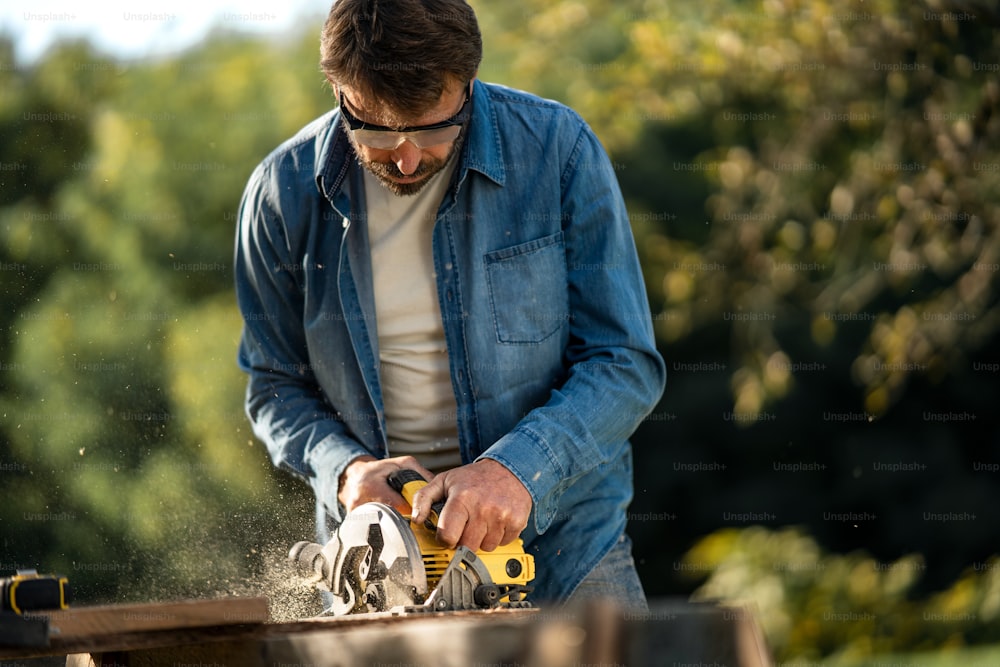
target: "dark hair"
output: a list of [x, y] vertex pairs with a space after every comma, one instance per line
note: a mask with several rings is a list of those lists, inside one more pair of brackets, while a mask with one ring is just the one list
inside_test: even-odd
[[482, 57], [482, 40], [475, 11], [463, 0], [335, 0], [321, 34], [320, 66], [330, 84], [341, 84], [358, 91], [366, 98], [377, 100], [397, 114], [416, 116], [435, 106], [452, 78], [462, 85], [474, 77]]

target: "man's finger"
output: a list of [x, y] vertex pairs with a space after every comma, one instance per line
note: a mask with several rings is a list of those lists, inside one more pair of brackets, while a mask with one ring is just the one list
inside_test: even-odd
[[503, 538], [499, 542], [498, 546], [505, 546], [511, 543], [519, 537], [524, 528], [518, 529], [508, 526], [505, 530]]
[[483, 549], [484, 540], [487, 536], [487, 531], [485, 525], [481, 522], [470, 522], [465, 525], [465, 529], [458, 543], [469, 548], [474, 552]]
[[485, 533], [485, 526], [476, 524], [469, 521], [469, 517], [459, 505], [452, 503], [446, 504], [439, 517], [436, 537], [440, 543], [449, 548], [454, 548], [460, 543], [476, 551]]
[[414, 494], [411, 515], [412, 519], [418, 523], [422, 523], [428, 518], [433, 504], [440, 500], [444, 500], [445, 496], [443, 478], [434, 478]]
[[488, 526], [489, 527], [482, 539], [479, 548], [484, 551], [491, 552], [497, 548], [502, 542], [508, 532], [502, 524]]

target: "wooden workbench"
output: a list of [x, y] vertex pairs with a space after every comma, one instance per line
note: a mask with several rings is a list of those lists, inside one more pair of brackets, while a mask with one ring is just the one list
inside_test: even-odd
[[771, 661], [753, 615], [745, 608], [671, 601], [654, 601], [648, 614], [626, 613], [611, 605], [593, 604], [573, 610], [504, 610], [418, 614], [403, 616], [368, 615], [277, 623], [269, 622], [267, 598], [233, 598], [225, 599], [76, 608], [48, 614], [50, 642], [48, 647], [0, 647], [0, 665], [14, 664], [27, 666], [42, 656], [65, 656], [68, 667], [293, 667], [354, 667], [358, 665], [395, 665], [439, 667], [499, 666], [656, 665], [693, 664], [739, 667], [769, 667]]

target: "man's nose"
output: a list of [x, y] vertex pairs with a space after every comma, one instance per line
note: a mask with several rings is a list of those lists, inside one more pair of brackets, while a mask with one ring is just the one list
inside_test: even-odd
[[421, 157], [421, 151], [418, 147], [408, 140], [404, 140], [392, 151], [391, 158], [403, 175], [410, 175], [416, 170], [420, 163]]

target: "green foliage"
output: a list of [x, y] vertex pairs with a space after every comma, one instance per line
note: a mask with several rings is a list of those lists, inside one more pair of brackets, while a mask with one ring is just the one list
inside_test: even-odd
[[732, 378], [734, 410], [751, 420], [790, 392], [794, 379], [781, 369], [794, 361], [775, 321], [800, 313], [809, 317], [808, 337], [820, 348], [839, 345], [845, 320], [867, 322], [868, 338], [852, 350], [852, 380], [863, 388], [865, 410], [875, 416], [885, 415], [919, 371], [938, 378], [997, 333], [1000, 319], [990, 311], [996, 302], [1000, 239], [998, 214], [1000, 94], [995, 75], [999, 40], [988, 7], [967, 8], [965, 15], [934, 3], [825, 1], [764, 0], [744, 3], [562, 2], [535, 1], [524, 4], [524, 24], [498, 40], [510, 49], [513, 74], [580, 110], [622, 162], [621, 178], [637, 214], [645, 210], [669, 224], [643, 225], [641, 243], [661, 340], [667, 345], [706, 333], [726, 313], [735, 314], [729, 335], [738, 367]]
[[956, 649], [998, 639], [996, 623], [1000, 610], [1000, 560], [994, 558], [971, 567], [946, 590], [920, 600], [913, 597], [914, 586], [926, 568], [921, 556], [912, 554], [886, 564], [863, 552], [828, 554], [799, 529], [772, 530], [753, 528], [744, 530], [721, 530], [700, 540], [685, 555], [682, 568], [693, 579], [704, 580], [692, 598], [752, 605], [778, 663], [792, 664], [824, 660], [831, 664], [855, 664], [876, 655], [910, 651], [926, 652]]
[[[236, 205], [249, 172], [262, 156], [328, 104], [302, 54], [292, 49], [260, 50], [254, 41], [230, 37], [169, 62], [129, 63], [101, 59], [84, 45], [64, 44], [32, 68], [4, 67], [13, 89], [21, 93], [5, 112], [11, 123], [3, 158], [13, 187], [5, 188], [0, 230], [3, 237], [4, 369], [0, 409], [5, 488], [16, 492], [19, 501], [0, 510], [4, 543], [3, 570], [36, 565], [64, 571], [74, 580], [82, 600], [137, 599], [203, 594], [249, 585], [248, 580], [292, 542], [312, 535], [312, 512], [308, 491], [276, 471], [254, 440], [241, 408], [245, 379], [234, 364], [241, 320], [232, 296], [231, 248]], [[256, 84], [270, 80], [279, 94], [260, 106]]]
[[[989, 630], [998, 603], [992, 531], [974, 522], [929, 527], [919, 512], [1000, 503], [993, 478], [970, 472], [970, 462], [994, 459], [996, 373], [972, 372], [970, 362], [989, 361], [998, 337], [1000, 125], [995, 12], [981, 3], [957, 9], [947, 2], [754, 0], [749, 2], [476, 0], [487, 52], [479, 76], [562, 100], [580, 111], [607, 146], [632, 214], [658, 337], [672, 372], [663, 406], [636, 436], [637, 513], [678, 510], [667, 540], [661, 523], [634, 521], [630, 528], [650, 594], [689, 592], [694, 582], [670, 578], [671, 557], [716, 528], [727, 511], [779, 509], [775, 523], [806, 524], [816, 540], [799, 531], [727, 530], [699, 542], [685, 561], [712, 573], [698, 595], [753, 598], [779, 655], [810, 660], [997, 640]], [[0, 572], [32, 566], [68, 573], [86, 602], [256, 591], [287, 544], [312, 534], [311, 498], [305, 486], [274, 470], [241, 414], [244, 379], [234, 366], [241, 321], [232, 299], [232, 239], [236, 207], [249, 172], [272, 148], [334, 104], [316, 65], [319, 22], [277, 43], [221, 32], [174, 58], [132, 62], [108, 58], [84, 42], [64, 42], [33, 64], [16, 63], [9, 38], [0, 38], [0, 483]], [[919, 416], [927, 408], [971, 410], [991, 439]], [[830, 507], [870, 510], [888, 518], [871, 528], [834, 526], [818, 517]], [[918, 475], [872, 476], [872, 461], [915, 458], [930, 469]], [[772, 462], [818, 461], [830, 465], [823, 475], [774, 475]], [[712, 460], [729, 466], [718, 477], [692, 476], [674, 465]], [[818, 419], [822, 412], [865, 414], [864, 424], [846, 426]], [[829, 554], [827, 547], [867, 541], [876, 556], [849, 547]], [[926, 614], [972, 615], [976, 618], [932, 623]], [[966, 569], [975, 560], [992, 565], [986, 572]]]

